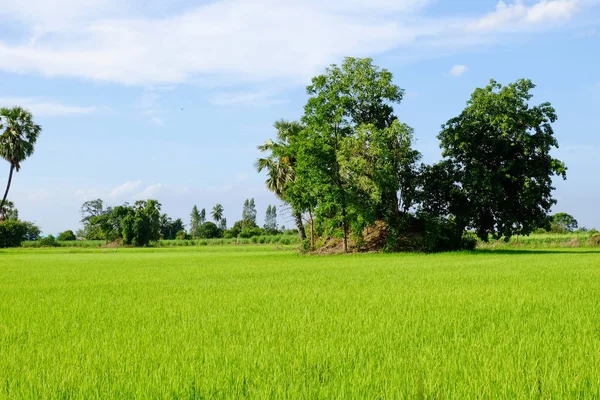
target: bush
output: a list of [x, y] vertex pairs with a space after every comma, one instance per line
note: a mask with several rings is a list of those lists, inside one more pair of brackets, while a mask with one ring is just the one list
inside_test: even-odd
[[59, 234], [57, 238], [58, 241], [74, 241], [77, 239], [75, 235], [70, 229]]
[[7, 220], [0, 223], [0, 248], [19, 247], [26, 237], [28, 231], [28, 227], [26, 223], [20, 221], [12, 220]]
[[58, 247], [60, 243], [58, 243], [53, 235], [50, 235], [46, 237], [38, 240], [40, 247]]
[[262, 235], [264, 230], [258, 227], [253, 227], [251, 228], [243, 228], [239, 234], [239, 237], [244, 238], [251, 238]]
[[176, 238], [178, 240], [186, 240], [188, 238], [188, 234], [184, 231], [182, 230], [178, 232], [177, 231]]
[[475, 250], [476, 246], [477, 246], [478, 240], [477, 236], [473, 233], [469, 232], [464, 235], [463, 236], [461, 244], [461, 249], [470, 251]]

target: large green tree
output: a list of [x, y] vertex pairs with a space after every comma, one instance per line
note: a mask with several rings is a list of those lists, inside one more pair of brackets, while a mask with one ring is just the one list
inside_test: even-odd
[[304, 128], [302, 124], [296, 121], [277, 120], [274, 125], [277, 132], [277, 136], [276, 140], [269, 139], [266, 143], [257, 148], [262, 152], [267, 153], [265, 157], [259, 158], [255, 163], [255, 167], [259, 173], [266, 169], [267, 177], [265, 183], [268, 189], [274, 193], [280, 199], [286, 202], [290, 202], [293, 197], [295, 199], [292, 209], [294, 220], [299, 232], [300, 240], [306, 239], [306, 235], [302, 218], [302, 213], [307, 207], [299, 201], [299, 196], [289, 196], [296, 178], [295, 167], [296, 158], [290, 145]]
[[22, 162], [27, 158], [33, 154], [36, 142], [41, 132], [41, 127], [33, 122], [33, 117], [30, 112], [20, 107], [12, 108], [0, 108], [0, 156], [10, 163], [10, 169], [8, 181], [4, 195], [0, 203], [0, 210], [2, 210], [10, 189], [14, 171], [19, 172]]
[[552, 195], [552, 179], [554, 175], [566, 179], [566, 167], [562, 162], [552, 157], [551, 151], [558, 146], [552, 127], [557, 118], [555, 110], [549, 102], [531, 106], [532, 91], [536, 86], [529, 80], [522, 79], [503, 87], [493, 79], [487, 87], [475, 89], [463, 113], [445, 123], [439, 136], [444, 159], [436, 169], [440, 176], [429, 175], [430, 179], [439, 181], [442, 194], [426, 195], [441, 200], [437, 205], [438, 211], [444, 209], [454, 218], [458, 232], [462, 233], [464, 228], [472, 228], [483, 241], [489, 238], [508, 238], [517, 234], [528, 234], [546, 225], [548, 212], [556, 202]]

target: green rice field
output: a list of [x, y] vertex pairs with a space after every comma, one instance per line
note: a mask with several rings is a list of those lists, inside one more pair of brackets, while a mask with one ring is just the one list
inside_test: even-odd
[[303, 256], [280, 246], [222, 246], [139, 249], [21, 249], [0, 251], [0, 398], [151, 399], [223, 398], [356, 399], [391, 398], [600, 398], [600, 248], [480, 250], [476, 252], [429, 255], [417, 254], [369, 254], [341, 256]]

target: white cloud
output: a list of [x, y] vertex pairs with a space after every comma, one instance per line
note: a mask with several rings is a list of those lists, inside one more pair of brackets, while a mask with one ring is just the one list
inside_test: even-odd
[[0, 97], [0, 104], [3, 106], [10, 107], [18, 105], [31, 111], [35, 116], [50, 117], [85, 115], [98, 112], [105, 112], [110, 110], [105, 107], [96, 107], [67, 105], [62, 103], [40, 98], [16, 97]]
[[[500, 3], [494, 12], [480, 18], [427, 16], [422, 12], [433, 0], [349, 0], [343, 1], [291, 0], [217, 0], [183, 8], [175, 12], [163, 1], [150, 1], [154, 7], [163, 7], [170, 12], [149, 13], [147, 0], [80, 0], [30, 0], [27, 6], [7, 0], [0, 0], [0, 21], [20, 21], [27, 33], [21, 37], [0, 40], [0, 69], [9, 72], [39, 74], [45, 76], [73, 77], [135, 85], [174, 84], [198, 80], [220, 82], [277, 80], [285, 83], [304, 81], [328, 64], [348, 55], [364, 56], [378, 54], [400, 48], [420, 54], [436, 52], [431, 47], [449, 49], [497, 39], [480, 33], [552, 28], [553, 23], [570, 19], [578, 9], [578, 0], [540, 0], [529, 7], [521, 1], [512, 4]], [[271, 99], [265, 94], [219, 94], [212, 101], [229, 104], [242, 104]], [[160, 124], [161, 116], [151, 110], [147, 116]]]
[[153, 184], [146, 187], [141, 191], [137, 193], [132, 197], [137, 200], [142, 200], [155, 197], [156, 195], [162, 191], [163, 187], [164, 186], [160, 183], [156, 183], [158, 184]]
[[161, 95], [163, 91], [171, 90], [174, 88], [169, 86], [170, 87], [147, 87], [137, 100], [134, 108], [138, 109], [141, 116], [157, 126], [165, 126], [165, 111], [160, 103]]
[[115, 188], [110, 192], [109, 196], [113, 198], [117, 198], [132, 193], [138, 189], [143, 185], [143, 181], [138, 180], [136, 181], [129, 181]]
[[451, 68], [450, 73], [453, 76], [457, 77], [462, 75], [468, 71], [468, 67], [465, 65], [456, 65]]
[[570, 19], [579, 8], [579, 0], [542, 0], [533, 5], [528, 6], [521, 0], [516, 0], [513, 4], [508, 4], [503, 1], [499, 2], [495, 11], [470, 23], [467, 28], [472, 31], [491, 31], [495, 30], [506, 31], [516, 31], [525, 29], [530, 25], [546, 24]]
[[223, 106], [230, 105], [243, 105], [262, 106], [266, 106], [284, 103], [285, 100], [274, 98], [272, 93], [264, 92], [230, 92], [228, 93], [217, 93], [210, 97], [209, 100], [213, 105]]

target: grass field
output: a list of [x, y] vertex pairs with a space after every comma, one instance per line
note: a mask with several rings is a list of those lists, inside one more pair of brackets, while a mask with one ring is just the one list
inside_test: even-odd
[[27, 249], [0, 251], [0, 398], [324, 398], [600, 398], [600, 249], [585, 249], [493, 251], [431, 255], [403, 254], [373, 254], [342, 256], [300, 256], [291, 251], [274, 251], [273, 246], [209, 247], [135, 250]]

